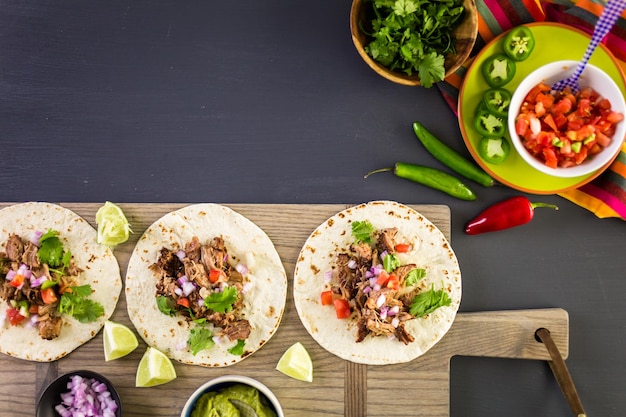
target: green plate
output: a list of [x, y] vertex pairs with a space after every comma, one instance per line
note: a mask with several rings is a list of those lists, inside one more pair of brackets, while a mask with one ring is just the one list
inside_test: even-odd
[[[500, 39], [506, 34], [502, 34], [489, 43], [474, 60], [467, 72], [459, 93], [459, 122], [462, 135], [466, 145], [476, 162], [499, 182], [512, 188], [533, 194], [552, 194], [580, 187], [598, 176], [606, 167], [590, 174], [571, 178], [556, 178], [538, 171], [525, 162], [511, 144], [511, 154], [501, 165], [490, 164], [481, 158], [477, 150], [480, 136], [473, 126], [474, 111], [480, 102], [483, 94], [489, 87], [481, 74], [480, 67], [483, 61], [494, 53], [502, 52]], [[517, 63], [515, 77], [504, 87], [512, 93], [523, 78], [535, 69], [552, 61], [571, 59], [576, 60], [581, 59], [590, 41], [590, 36], [584, 32], [559, 23], [533, 23], [525, 25], [532, 31], [535, 38], [535, 48], [528, 60]], [[593, 54], [590, 63], [602, 69], [613, 78], [622, 91], [626, 95], [626, 82], [620, 66], [612, 54], [604, 45], [600, 45]]]

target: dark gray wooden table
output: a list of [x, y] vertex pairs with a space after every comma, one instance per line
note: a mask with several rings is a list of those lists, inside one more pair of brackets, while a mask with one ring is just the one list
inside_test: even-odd
[[[412, 132], [411, 123], [418, 119], [459, 151], [467, 154], [456, 120], [437, 90], [399, 86], [379, 77], [362, 62], [352, 45], [349, 30], [349, 0], [321, 0], [310, 4], [292, 0], [236, 1], [46, 1], [4, 0], [0, 12], [0, 197], [2, 201], [103, 202], [354, 203], [384, 198], [412, 204], [445, 204], [451, 208], [453, 247], [461, 264], [464, 290], [462, 312], [559, 307], [570, 314], [570, 350], [567, 362], [589, 416], [623, 416], [626, 403], [622, 388], [626, 385], [626, 333], [625, 272], [626, 225], [619, 219], [597, 219], [593, 214], [557, 196], [532, 196], [537, 200], [559, 204], [560, 211], [540, 211], [529, 225], [497, 233], [471, 237], [464, 234], [464, 224], [488, 205], [520, 192], [503, 187], [475, 188], [479, 200], [466, 203], [385, 173], [363, 180], [363, 173], [401, 160], [443, 168], [424, 151]], [[451, 362], [451, 416], [570, 416], [570, 412], [546, 362], [458, 357]]]

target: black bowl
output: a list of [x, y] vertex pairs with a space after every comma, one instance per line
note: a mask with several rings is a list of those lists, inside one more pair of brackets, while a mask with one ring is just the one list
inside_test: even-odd
[[112, 397], [118, 405], [116, 412], [116, 417], [122, 417], [122, 407], [120, 398], [115, 388], [109, 380], [102, 375], [93, 371], [83, 370], [78, 370], [67, 373], [59, 377], [48, 385], [39, 398], [36, 409], [36, 417], [59, 417], [55, 410], [55, 406], [61, 403], [61, 394], [69, 391], [67, 386], [73, 376], [78, 375], [84, 378], [92, 378], [105, 384]]

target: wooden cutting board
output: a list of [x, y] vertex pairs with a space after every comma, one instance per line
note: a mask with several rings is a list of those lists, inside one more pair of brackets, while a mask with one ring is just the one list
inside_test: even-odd
[[[0, 413], [3, 417], [34, 415], [37, 398], [46, 384], [61, 374], [74, 370], [87, 369], [102, 373], [115, 384], [121, 396], [124, 416], [178, 416], [188, 396], [201, 384], [219, 375], [240, 374], [256, 378], [273, 390], [281, 402], [286, 416], [399, 416], [448, 417], [450, 393], [450, 360], [455, 355], [550, 360], [547, 349], [533, 337], [538, 328], [548, 328], [564, 358], [568, 355], [569, 323], [567, 312], [561, 309], [471, 312], [459, 313], [452, 327], [443, 339], [423, 356], [407, 364], [376, 366], [367, 366], [344, 361], [325, 351], [309, 335], [301, 324], [293, 303], [292, 290], [293, 271], [299, 251], [311, 232], [327, 218], [348, 206], [339, 204], [310, 205], [290, 204], [226, 204], [262, 227], [273, 241], [286, 269], [289, 281], [287, 304], [281, 324], [276, 334], [263, 348], [240, 363], [224, 368], [205, 368], [175, 363], [178, 379], [164, 385], [150, 388], [134, 388], [136, 367], [147, 346], [141, 340], [138, 349], [126, 357], [110, 362], [104, 362], [101, 333], [65, 358], [53, 363], [34, 363], [0, 355]], [[129, 203], [120, 205], [129, 219], [134, 232], [129, 241], [114, 250], [123, 277], [134, 244], [148, 226], [164, 214], [187, 205], [182, 203], [162, 204]], [[299, 340], [309, 352], [314, 364], [314, 382], [310, 383], [293, 380], [275, 370], [276, 363], [287, 347]], [[437, 226], [450, 240], [450, 209], [440, 205], [414, 205], [413, 207]], [[412, 388], [421, 395], [394, 396], [392, 407], [386, 388], [390, 381], [411, 381]], [[95, 227], [95, 213], [101, 203], [60, 203], [81, 215]], [[126, 302], [123, 295], [111, 320], [132, 326], [126, 312]], [[0, 202], [0, 209], [11, 204]]]

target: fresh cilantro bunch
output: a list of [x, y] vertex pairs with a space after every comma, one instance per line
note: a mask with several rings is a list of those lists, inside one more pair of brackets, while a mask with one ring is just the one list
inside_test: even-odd
[[464, 12], [461, 0], [365, 0], [364, 4], [371, 9], [365, 15], [374, 18], [367, 22], [371, 25], [371, 30], [361, 27], [362, 31], [371, 39], [364, 49], [373, 59], [389, 69], [411, 75], [415, 73], [419, 75], [421, 85], [428, 88], [435, 83], [443, 80], [445, 73], [445, 54], [456, 52], [451, 32], [461, 23]]

